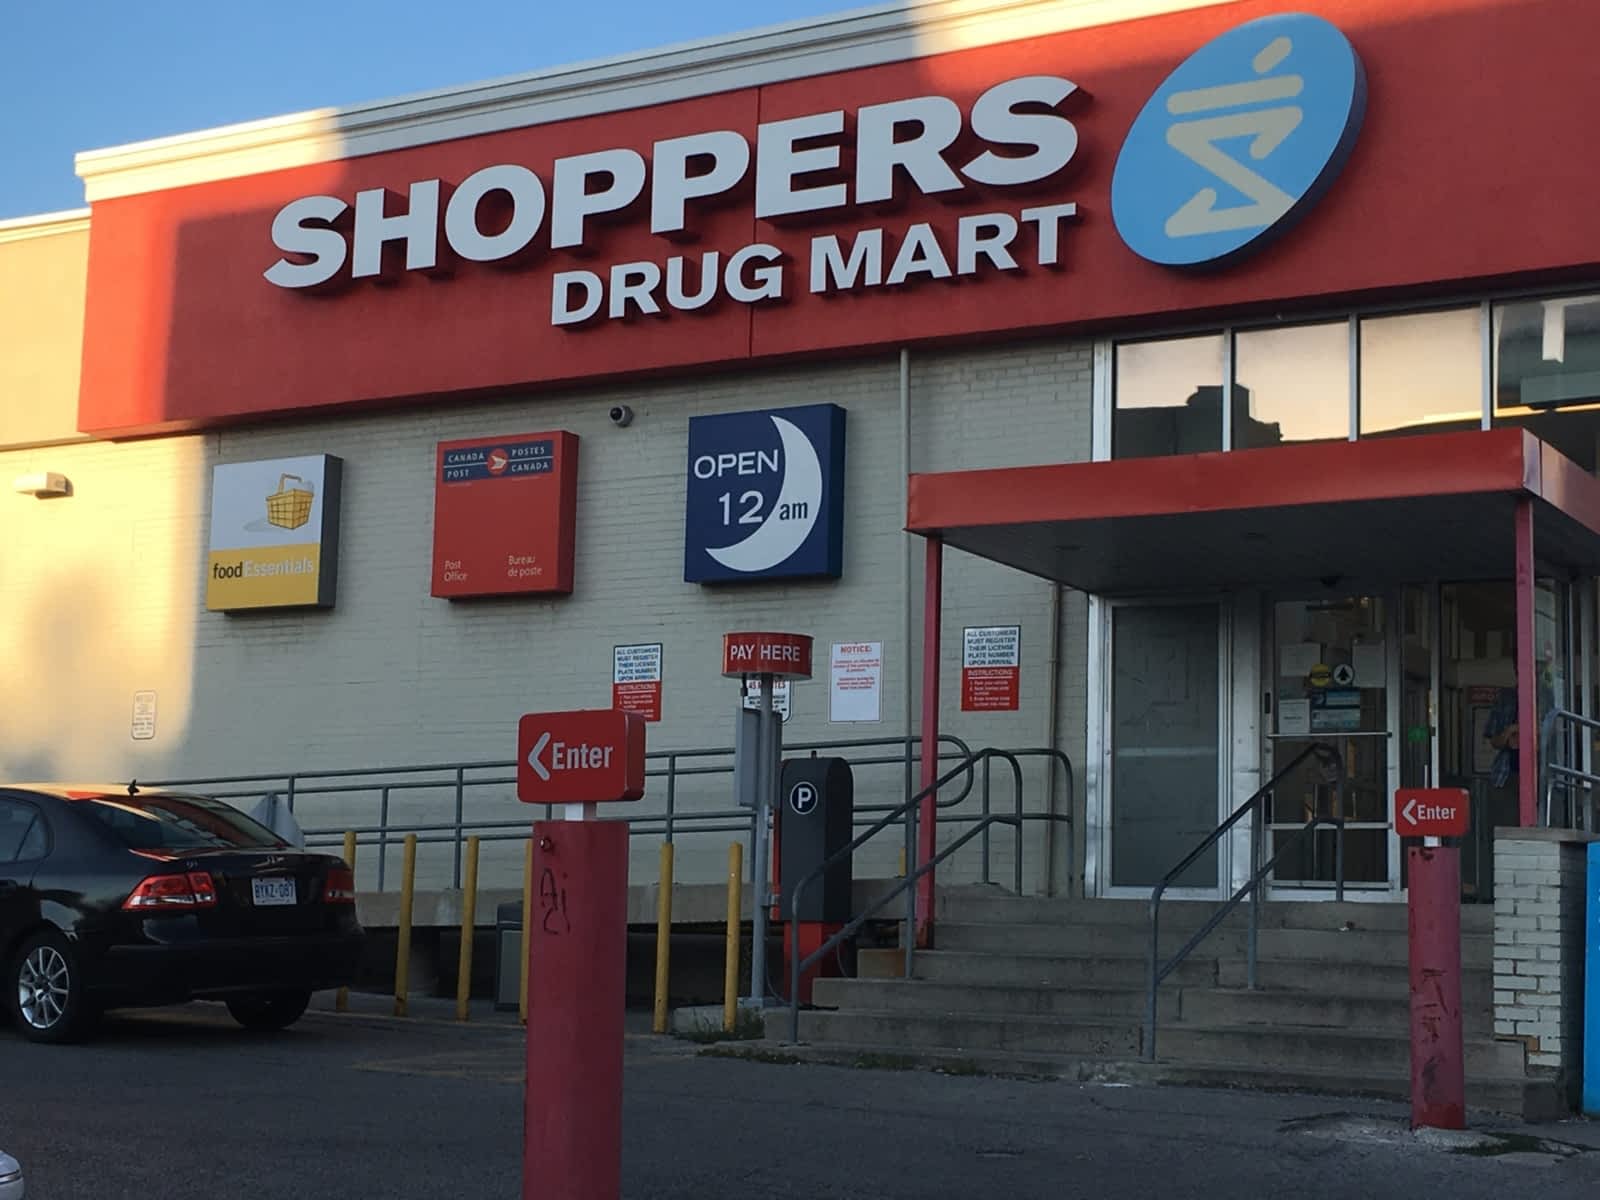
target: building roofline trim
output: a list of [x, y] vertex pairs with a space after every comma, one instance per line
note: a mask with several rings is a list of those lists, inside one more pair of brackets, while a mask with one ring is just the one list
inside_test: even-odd
[[13, 218], [0, 219], [0, 244], [88, 230], [89, 225], [90, 209], [81, 208]]
[[1236, 0], [912, 0], [651, 50], [347, 107], [316, 110], [80, 153], [74, 162], [90, 202], [385, 152], [512, 129], [661, 104], [755, 86], [1013, 41], [1047, 32], [1064, 31], [1231, 3]]

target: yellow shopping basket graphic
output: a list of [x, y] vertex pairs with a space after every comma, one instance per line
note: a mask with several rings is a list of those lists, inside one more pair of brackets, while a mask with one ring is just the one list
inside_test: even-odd
[[[282, 474], [279, 479], [278, 490], [267, 498], [267, 519], [271, 525], [287, 529], [299, 528], [309, 522], [314, 494], [301, 477], [290, 474]], [[295, 487], [288, 486], [290, 481], [299, 486]]]

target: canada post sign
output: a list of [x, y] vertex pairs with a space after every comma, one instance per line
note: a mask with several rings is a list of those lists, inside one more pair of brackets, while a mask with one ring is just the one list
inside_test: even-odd
[[560, 431], [439, 443], [436, 454], [432, 595], [451, 599], [514, 594], [569, 594], [573, 589], [573, 578], [578, 438], [570, 432]]
[[694, 417], [689, 428], [684, 579], [690, 583], [839, 577], [842, 570], [843, 498], [845, 442], [845, 410], [832, 404]]

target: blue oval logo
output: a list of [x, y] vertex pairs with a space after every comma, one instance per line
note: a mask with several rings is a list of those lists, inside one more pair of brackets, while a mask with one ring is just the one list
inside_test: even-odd
[[1118, 157], [1112, 181], [1112, 214], [1118, 233], [1131, 250], [1149, 261], [1172, 266], [1219, 265], [1258, 248], [1293, 224], [1329, 188], [1353, 150], [1366, 110], [1366, 84], [1363, 66], [1347, 38], [1325, 19], [1307, 14], [1281, 14], [1254, 20], [1223, 34], [1193, 54], [1168, 77], [1136, 118]]

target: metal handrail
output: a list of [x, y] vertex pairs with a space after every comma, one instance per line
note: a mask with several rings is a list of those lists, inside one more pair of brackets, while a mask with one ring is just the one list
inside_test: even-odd
[[[800, 982], [805, 970], [857, 933], [864, 924], [904, 892], [909, 896], [904, 939], [907, 977], [911, 974], [915, 938], [914, 919], [914, 885], [927, 873], [993, 824], [1007, 824], [1016, 826], [1020, 863], [1022, 770], [1016, 753], [990, 748], [975, 753], [911, 797], [900, 808], [884, 816], [869, 829], [833, 853], [795, 883], [790, 900], [789, 923], [793, 941], [790, 998], [792, 1042], [799, 1042]], [[973, 828], [922, 864], [912, 867], [908, 861], [908, 872], [900, 882], [880, 896], [803, 959], [799, 952], [799, 922], [796, 915], [806, 887], [844, 860], [902, 815], [913, 821], [917, 806], [964, 771], [971, 772], [980, 761], [986, 765], [995, 758], [1006, 759], [1012, 769], [1014, 786], [1019, 799], [1019, 813], [1006, 815], [982, 814]]]
[[[1247, 978], [1249, 988], [1257, 987], [1257, 948], [1259, 928], [1260, 887], [1285, 853], [1310, 831], [1324, 825], [1337, 827], [1335, 870], [1336, 899], [1344, 900], [1344, 847], [1345, 817], [1312, 817], [1282, 845], [1265, 865], [1260, 864], [1260, 845], [1266, 823], [1263, 809], [1281, 780], [1313, 756], [1335, 767], [1336, 803], [1343, 814], [1344, 762], [1337, 749], [1328, 743], [1314, 742], [1285, 764], [1161, 880], [1152, 892], [1150, 903], [1150, 941], [1148, 990], [1143, 1056], [1148, 1062], [1155, 1059], [1159, 986], [1248, 895], [1251, 902], [1247, 953], [1248, 957]], [[1251, 815], [1251, 876], [1174, 955], [1163, 963], [1159, 951], [1159, 917], [1161, 901], [1166, 890], [1210, 848], [1218, 843], [1245, 815]]]
[[[474, 788], [513, 787], [516, 779], [514, 759], [270, 774], [201, 777], [153, 781], [151, 786], [203, 789], [220, 799], [252, 798], [269, 793], [283, 793], [290, 808], [314, 796], [377, 795], [379, 822], [355, 826], [358, 844], [378, 844], [378, 890], [386, 885], [388, 847], [409, 832], [417, 834], [420, 842], [453, 844], [453, 885], [460, 887], [463, 849], [467, 835], [473, 832], [492, 842], [526, 836], [527, 821], [467, 819], [466, 790]], [[670, 842], [676, 834], [754, 833], [755, 811], [747, 807], [679, 812], [676, 788], [681, 778], [732, 774], [732, 761], [698, 765], [695, 760], [733, 758], [732, 746], [648, 751], [646, 778], [665, 780], [665, 807], [648, 812], [629, 811], [631, 835], [660, 836]], [[903, 753], [855, 758], [853, 766], [903, 765], [909, 794], [919, 736], [800, 742], [784, 748], [797, 753], [897, 747]], [[393, 795], [441, 789], [453, 792], [453, 820], [437, 823], [390, 820], [390, 802]], [[350, 825], [301, 827], [308, 846], [339, 846]], [[973, 752], [960, 736], [940, 734], [940, 761], [969, 758]], [[977, 779], [970, 773], [959, 788], [935, 802], [941, 810], [957, 807], [969, 799]], [[865, 824], [875, 812], [902, 812], [905, 806], [888, 803], [857, 806], [857, 824]], [[954, 813], [946, 819], [962, 824], [977, 817]]]
[[[1600, 733], [1600, 720], [1567, 709], [1553, 708], [1546, 715], [1541, 725], [1540, 738], [1540, 764], [1545, 773], [1545, 827], [1552, 827], [1554, 796], [1558, 781], [1566, 787], [1569, 796], [1573, 796], [1580, 788], [1584, 794], [1581, 808], [1582, 824], [1576, 827], [1586, 831], [1594, 829], [1597, 823], [1592, 810], [1596, 800], [1596, 790], [1600, 785], [1600, 774], [1558, 761], [1555, 751], [1557, 740], [1557, 724], [1564, 721], [1575, 727]], [[1569, 806], [1566, 824], [1573, 828], [1574, 806]], [[1577, 730], [1568, 729], [1568, 735]]]

